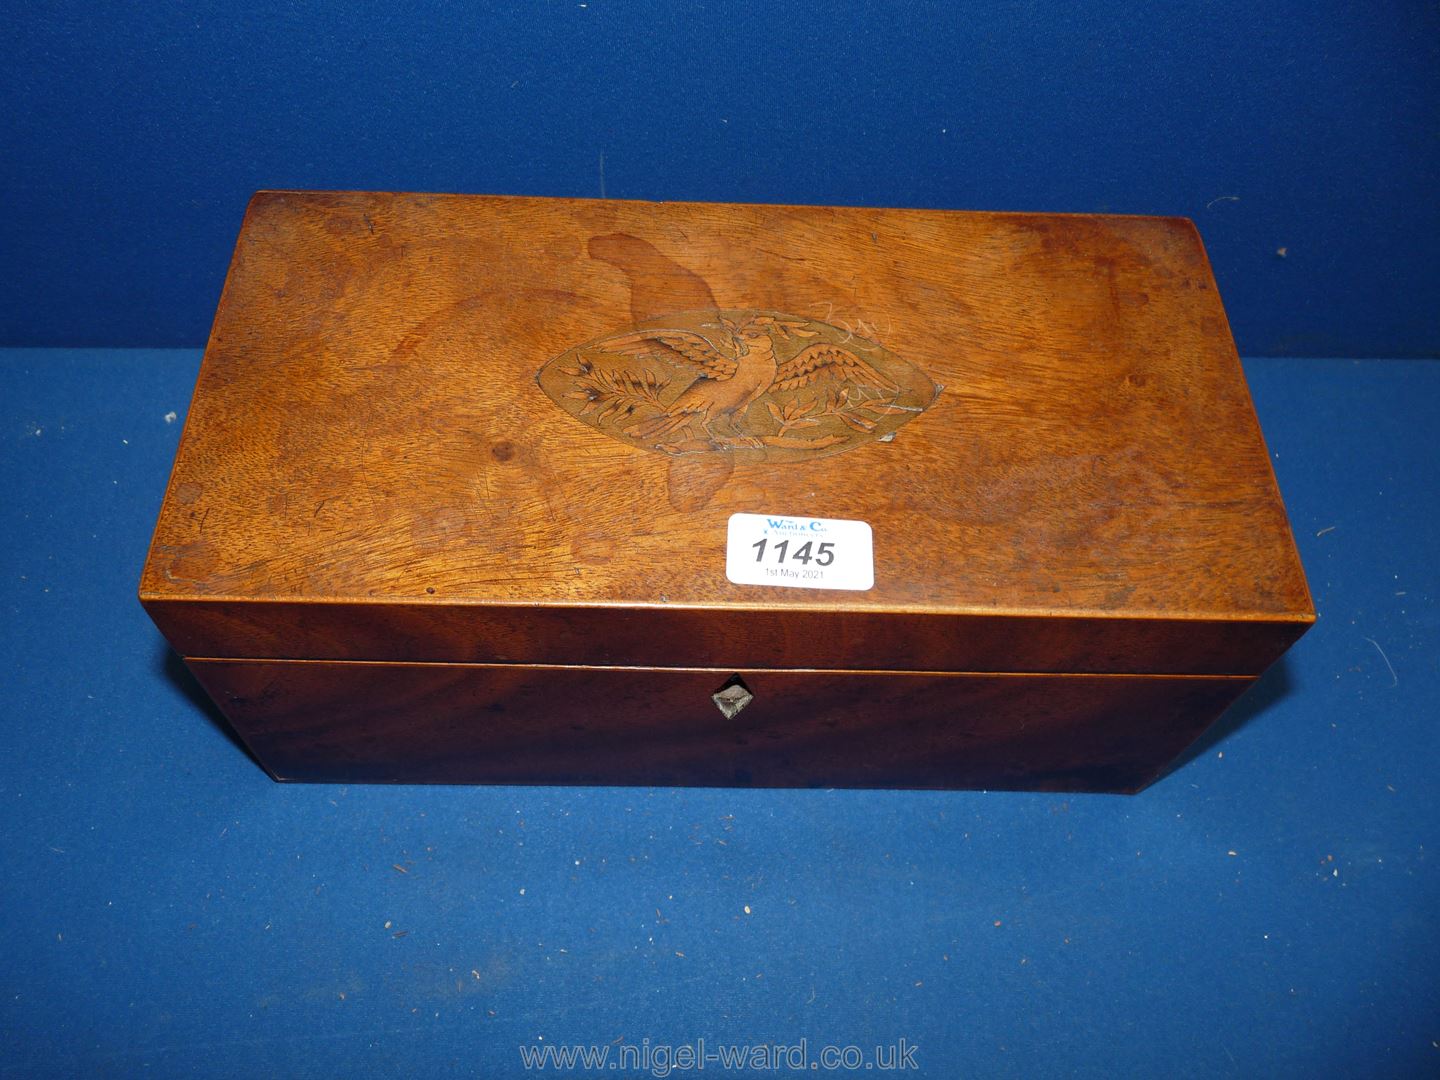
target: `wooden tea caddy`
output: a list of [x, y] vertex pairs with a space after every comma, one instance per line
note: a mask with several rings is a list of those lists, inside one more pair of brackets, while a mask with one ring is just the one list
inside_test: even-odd
[[[1154, 779], [1314, 621], [1310, 596], [1213, 278], [1194, 226], [1182, 219], [368, 193], [263, 192], [248, 207], [139, 589], [144, 606], [261, 764], [278, 780], [327, 781], [951, 787], [1135, 791]], [[780, 549], [774, 524], [819, 531]]]

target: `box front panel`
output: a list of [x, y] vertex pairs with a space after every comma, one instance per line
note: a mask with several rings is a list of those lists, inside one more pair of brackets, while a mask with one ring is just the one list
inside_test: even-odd
[[427, 663], [674, 667], [709, 667], [720, 657], [742, 667], [852, 670], [1194, 675], [1259, 675], [1309, 626], [1305, 622], [1168, 619], [1068, 618], [977, 613], [957, 618], [929, 611], [879, 612], [839, 608], [703, 608], [666, 604], [641, 607], [504, 607], [439, 603], [250, 603], [193, 600], [147, 604], [150, 614], [176, 650], [185, 656], [293, 660], [397, 661]]
[[724, 786], [985, 788], [1069, 791], [1135, 791], [1149, 783], [1254, 680], [1240, 677], [1077, 676], [767, 670], [726, 670], [282, 661], [191, 660], [189, 665], [258, 759], [277, 779], [303, 781]]

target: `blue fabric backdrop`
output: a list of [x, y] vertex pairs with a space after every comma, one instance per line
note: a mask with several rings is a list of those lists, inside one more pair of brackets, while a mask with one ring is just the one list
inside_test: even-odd
[[[1136, 798], [954, 792], [274, 785], [216, 725], [134, 598], [135, 582], [184, 417], [198, 352], [0, 351], [0, 605], [9, 639], [0, 664], [0, 1075], [525, 1077], [520, 1046], [710, 1043], [915, 1044], [917, 1077], [1416, 1077], [1436, 1074], [1440, 1056], [1440, 727], [1435, 723], [1440, 689], [1440, 459], [1433, 452], [1440, 370], [1433, 362], [1270, 359], [1246, 364], [1321, 616], [1318, 624], [1169, 776]], [[822, 1070], [727, 1072], [714, 1063], [673, 1076], [834, 1076]]]
[[[198, 351], [0, 350], [0, 913], [0, 1076], [526, 1075], [520, 1047], [752, 1043], [913, 1044], [922, 1076], [1421, 1076], [1440, 1063], [1440, 770], [1440, 571], [1440, 365], [1416, 360], [1252, 359], [1246, 365], [1321, 621], [1170, 775], [1137, 799], [981, 793], [274, 786], [228, 737], [135, 602], [134, 588], [200, 360]], [[1433, 355], [1440, 351], [1440, 11], [1434, 3], [1074, 4], [531, 3], [498, 9], [406, 3], [0, 3], [0, 344], [200, 345], [247, 197], [257, 187], [347, 187], [1186, 214], [1200, 223], [1243, 351], [1253, 354]]]
[[244, 203], [257, 187], [348, 188], [1173, 214], [1196, 218], [1209, 247], [1243, 353], [1413, 356], [1440, 353], [1440, 138], [1440, 9], [1428, 2], [1135, 3], [1131, 0], [930, 3], [557, 2], [502, 5], [354, 2], [179, 3], [168, 1], [39, 4], [7, 1], [0, 10], [0, 344], [202, 345]]

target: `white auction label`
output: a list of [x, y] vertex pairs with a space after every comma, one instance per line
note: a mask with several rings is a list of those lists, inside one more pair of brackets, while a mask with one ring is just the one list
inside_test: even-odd
[[728, 580], [736, 584], [864, 591], [874, 587], [873, 533], [869, 524], [861, 521], [737, 513], [728, 518], [726, 572]]

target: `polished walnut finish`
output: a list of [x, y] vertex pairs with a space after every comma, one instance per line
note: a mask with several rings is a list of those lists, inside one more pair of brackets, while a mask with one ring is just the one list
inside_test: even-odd
[[[142, 602], [270, 769], [294, 778], [732, 783], [734, 749], [710, 727], [725, 720], [708, 696], [731, 673], [786, 689], [735, 717], [783, 733], [789, 765], [749, 750], [743, 772], [757, 782], [1132, 788], [1148, 779], [1314, 621], [1308, 592], [1210, 270], [1192, 225], [1177, 219], [275, 191], [252, 201], [234, 258], [141, 585]], [[725, 578], [726, 521], [736, 512], [866, 520], [875, 532], [875, 587], [850, 593], [735, 585]], [[464, 719], [464, 701], [503, 705], [505, 693], [524, 703], [514, 730]], [[899, 745], [865, 769], [886, 729], [946, 747], [932, 755]], [[959, 713], [990, 742], [946, 734]], [[685, 720], [697, 685], [704, 725]], [[1026, 717], [1054, 716], [1041, 739]]]
[[982, 675], [798, 670], [747, 670], [743, 681], [755, 700], [730, 719], [711, 700], [729, 673], [703, 669], [380, 664], [210, 660], [191, 662], [192, 669], [274, 777], [284, 780], [826, 787], [954, 787], [1134, 791], [1150, 782], [1252, 680], [1232, 677]]

